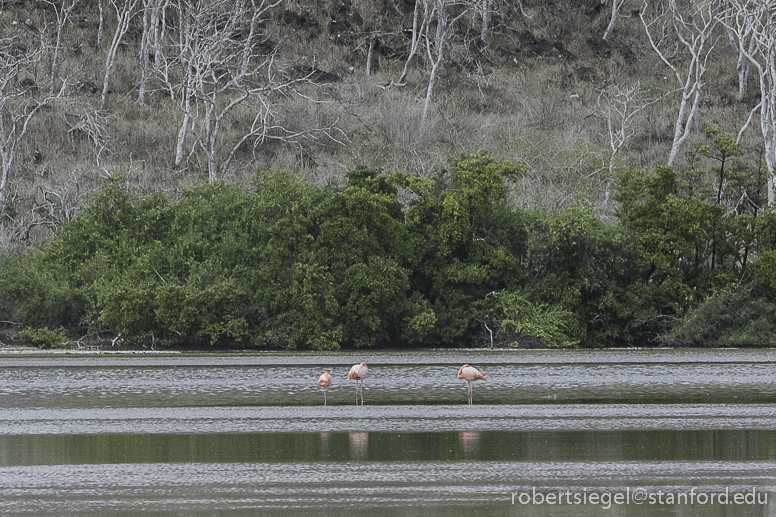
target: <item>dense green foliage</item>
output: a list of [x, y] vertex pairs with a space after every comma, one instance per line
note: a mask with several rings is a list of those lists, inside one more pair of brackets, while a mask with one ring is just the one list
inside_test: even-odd
[[63, 327], [53, 330], [46, 328], [34, 329], [29, 327], [19, 332], [20, 337], [25, 340], [37, 345], [41, 348], [74, 348], [75, 346], [70, 343], [68, 339], [68, 331]]
[[[480, 344], [552, 347], [638, 345], [667, 341], [689, 345], [772, 345], [776, 315], [772, 295], [776, 286], [776, 222], [771, 212], [757, 213], [752, 204], [730, 207], [722, 203], [723, 187], [755, 197], [761, 187], [743, 171], [725, 171], [724, 167], [682, 172], [661, 166], [652, 175], [631, 170], [620, 177], [618, 224], [606, 224], [578, 205], [558, 214], [517, 210], [508, 203], [509, 185], [524, 176], [523, 166], [495, 161], [482, 154], [458, 158], [432, 179], [359, 168], [349, 174], [346, 188], [332, 191], [308, 185], [279, 172], [263, 172], [250, 189], [223, 183], [197, 186], [172, 203], [162, 193], [144, 197], [122, 187], [121, 177], [109, 182], [45, 249], [5, 259], [0, 274], [0, 299], [5, 320], [25, 324], [27, 338], [47, 346], [65, 341], [63, 327], [73, 336], [102, 334], [158, 344], [333, 349], [342, 346], [470, 346]], [[716, 150], [735, 157], [737, 151], [716, 134], [713, 149], [698, 147], [698, 156], [709, 156]]]

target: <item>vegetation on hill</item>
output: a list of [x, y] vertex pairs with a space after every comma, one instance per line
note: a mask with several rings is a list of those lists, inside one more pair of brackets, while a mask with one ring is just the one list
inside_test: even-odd
[[[627, 346], [671, 342], [695, 345], [774, 344], [772, 249], [774, 225], [770, 214], [756, 216], [747, 202], [728, 212], [703, 185], [713, 173], [696, 169], [681, 174], [660, 166], [652, 177], [625, 173], [620, 182], [618, 224], [608, 224], [595, 217], [591, 209], [573, 205], [559, 213], [515, 208], [508, 203], [508, 184], [524, 181], [525, 167], [475, 154], [458, 158], [432, 178], [360, 168], [351, 171], [344, 189], [324, 189], [276, 172], [263, 171], [250, 187], [215, 182], [186, 189], [175, 203], [162, 193], [144, 196], [126, 187], [126, 178], [116, 177], [42, 249], [6, 258], [0, 277], [0, 300], [9, 320], [25, 322], [28, 339], [51, 340], [51, 330], [69, 331], [82, 340], [118, 340], [151, 345], [307, 348], [325, 350], [348, 346], [456, 346], [482, 344], [500, 346]], [[742, 200], [759, 190], [755, 178], [742, 172], [736, 184]]]
[[[611, 6], [596, 0], [503, 2], [496, 0], [267, 1], [109, 0], [13, 1], [0, 3], [0, 133], [2, 172], [0, 183], [0, 309], [7, 326], [45, 347], [69, 340], [154, 344], [332, 349], [341, 346], [585, 346], [773, 344], [776, 228], [769, 206], [770, 143], [758, 121], [769, 105], [754, 53], [744, 68], [729, 7], [747, 2], [688, 2], [689, 12], [625, 0], [610, 34]], [[682, 31], [708, 27], [706, 44], [692, 48]]]

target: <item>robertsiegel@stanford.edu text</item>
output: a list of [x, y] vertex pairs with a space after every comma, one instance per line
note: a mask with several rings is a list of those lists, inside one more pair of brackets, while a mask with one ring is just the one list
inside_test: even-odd
[[681, 489], [633, 488], [606, 490], [582, 488], [570, 489], [538, 489], [534, 486], [531, 491], [511, 492], [512, 504], [529, 505], [595, 505], [608, 509], [615, 505], [766, 505], [768, 501], [768, 493], [754, 488], [744, 490], [738, 488], [732, 492], [729, 487], [715, 490], [692, 487]]

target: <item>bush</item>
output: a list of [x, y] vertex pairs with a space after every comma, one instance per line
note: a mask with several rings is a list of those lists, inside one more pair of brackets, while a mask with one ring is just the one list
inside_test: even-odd
[[42, 348], [75, 348], [68, 341], [68, 332], [63, 326], [55, 330], [44, 328], [35, 329], [28, 327], [19, 332], [19, 336], [26, 341], [30, 342]]
[[579, 341], [572, 339], [579, 322], [574, 314], [558, 305], [537, 304], [530, 302], [522, 293], [504, 293], [500, 298], [500, 307], [503, 313], [499, 334], [504, 334], [510, 347], [519, 347], [523, 341], [538, 341], [543, 347], [558, 348], [566, 348], [576, 346]]
[[757, 290], [752, 286], [742, 286], [723, 291], [710, 297], [698, 306], [690, 310], [685, 317], [665, 338], [673, 344], [684, 346], [722, 347], [749, 346], [776, 346], [776, 304], [764, 296], [758, 296]]
[[70, 282], [70, 276], [65, 269], [49, 261], [46, 255], [35, 249], [25, 254], [6, 257], [0, 268], [0, 303], [4, 320], [24, 323], [25, 325], [37, 328], [53, 328], [80, 324], [85, 313], [85, 302]]
[[[725, 226], [720, 207], [686, 191], [688, 184], [671, 169], [660, 168], [654, 176], [623, 181], [621, 225], [608, 224], [595, 217], [592, 209], [573, 206], [559, 213], [513, 209], [508, 202], [507, 180], [521, 178], [522, 167], [476, 154], [458, 158], [432, 180], [360, 167], [349, 173], [346, 188], [328, 191], [291, 178], [288, 173], [262, 172], [253, 189], [218, 182], [187, 189], [174, 204], [161, 194], [147, 196], [125, 189], [119, 180], [111, 181], [43, 250], [7, 258], [0, 265], [0, 308], [4, 320], [23, 324], [27, 338], [51, 347], [64, 340], [53, 328], [83, 333], [108, 331], [134, 342], [145, 335], [162, 345], [334, 349], [344, 346], [471, 346], [494, 332], [502, 344], [525, 346], [528, 342], [546, 347], [641, 345], [664, 337], [686, 313], [686, 318], [668, 337], [678, 344], [698, 346], [772, 345], [776, 306], [758, 290], [728, 287], [746, 272], [749, 247], [762, 264], [753, 268], [762, 290], [776, 285], [776, 253], [757, 243], [776, 231], [776, 224], [765, 222]], [[722, 246], [722, 241], [738, 238], [736, 245]]]

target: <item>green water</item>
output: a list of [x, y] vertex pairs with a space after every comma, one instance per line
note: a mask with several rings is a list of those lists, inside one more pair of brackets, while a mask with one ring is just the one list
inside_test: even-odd
[[480, 432], [364, 433], [289, 433], [181, 435], [76, 435], [0, 436], [0, 467], [42, 465], [143, 463], [326, 462], [375, 461], [381, 462], [465, 461], [596, 461], [776, 461], [776, 431], [666, 431], [649, 431]]

